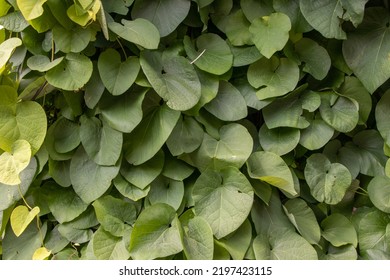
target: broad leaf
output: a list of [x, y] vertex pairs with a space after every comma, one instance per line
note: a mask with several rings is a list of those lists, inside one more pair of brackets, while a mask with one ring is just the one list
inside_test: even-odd
[[312, 30], [312, 28], [301, 13], [299, 0], [273, 0], [273, 6], [275, 10], [275, 11], [280, 12], [285, 14], [289, 17], [291, 21], [292, 29], [290, 29], [296, 33], [300, 33], [307, 32]]
[[297, 64], [287, 58], [281, 58], [273, 57], [270, 59], [263, 58], [249, 66], [248, 71], [248, 80], [251, 85], [256, 88], [260, 88], [256, 94], [259, 100], [263, 100], [268, 98], [282, 96], [291, 91], [293, 91], [297, 84], [299, 79], [299, 68]]
[[[133, 18], [143, 18], [147, 19], [153, 23], [158, 29], [161, 37], [165, 37], [175, 30], [180, 23], [185, 19], [190, 9], [190, 1], [184, 0], [136, 0], [133, 7], [131, 14]], [[168, 13], [171, 16], [167, 17]]]
[[142, 164], [138, 165], [131, 165], [125, 162], [122, 165], [120, 172], [121, 174], [126, 180], [140, 189], [145, 189], [152, 181], [156, 179], [158, 175], [162, 172], [164, 165], [164, 154], [162, 150], [160, 150], [149, 160]]
[[390, 16], [387, 10], [377, 7], [379, 8], [370, 8], [365, 11], [365, 18], [362, 24], [355, 31], [348, 34], [348, 38], [343, 44], [343, 52], [345, 60], [348, 65], [370, 93], [372, 93], [390, 77], [390, 64], [388, 61], [388, 51], [390, 47], [390, 36], [388, 24], [390, 20]]
[[16, 2], [23, 15], [26, 20], [32, 20], [42, 15], [44, 11], [43, 6], [43, 4], [48, 0], [16, 0]]
[[313, 210], [309, 207], [305, 201], [299, 198], [298, 198], [287, 201], [284, 205], [283, 208], [286, 214], [291, 222], [296, 228], [299, 233], [311, 244], [316, 244], [320, 241], [321, 235], [321, 230], [319, 226], [315, 215], [314, 214]]
[[46, 78], [49, 83], [53, 86], [62, 89], [71, 91], [78, 90], [84, 86], [88, 81], [92, 75], [93, 67], [92, 63], [89, 58], [81, 54], [68, 53], [65, 58], [60, 64], [53, 68], [49, 70], [46, 74]]
[[184, 249], [181, 242], [181, 226], [174, 209], [168, 205], [159, 203], [151, 206], [142, 211], [134, 225], [134, 228], [131, 234], [129, 249], [132, 259], [152, 259], [164, 257], [179, 253]]
[[190, 219], [187, 224], [183, 225], [183, 247], [185, 255], [188, 260], [213, 260], [214, 243], [213, 234], [212, 230], [210, 226], [204, 218], [200, 217], [195, 217]]
[[139, 18], [133, 21], [129, 21], [124, 19], [122, 20], [122, 24], [116, 22], [112, 22], [108, 23], [108, 28], [119, 36], [128, 41], [136, 44], [147, 49], [157, 49], [160, 40], [160, 36], [159, 32], [155, 26], [148, 20]]
[[187, 110], [195, 106], [201, 98], [201, 85], [197, 74], [193, 66], [183, 57], [179, 56], [164, 58], [161, 52], [144, 51], [141, 53], [140, 62], [141, 66], [148, 80], [156, 92], [166, 101], [168, 106], [173, 109], [182, 111]]
[[253, 147], [253, 140], [247, 129], [243, 126], [239, 124], [233, 123], [221, 127], [219, 131], [219, 141], [215, 139], [206, 133], [204, 134], [203, 141], [199, 149], [191, 157], [195, 165], [202, 171], [210, 167], [214, 169], [220, 169], [229, 166], [233, 166], [240, 168], [245, 162], [251, 154]]
[[48, 258], [51, 254], [51, 252], [45, 247], [39, 247], [34, 253], [32, 257], [32, 260], [44, 260]]
[[71, 180], [73, 188], [85, 203], [90, 203], [98, 198], [104, 194], [108, 189], [111, 185], [112, 178], [115, 178], [119, 171], [119, 166], [102, 166], [95, 163], [88, 155], [81, 146], [74, 155], [71, 161], [70, 170]]
[[218, 93], [216, 97], [203, 107], [222, 121], [236, 121], [245, 118], [247, 115], [247, 106], [245, 100], [241, 94], [234, 86], [229, 83], [224, 81], [220, 81]]
[[303, 129], [300, 134], [299, 144], [307, 149], [312, 150], [316, 150], [321, 148], [327, 144], [334, 135], [334, 129], [326, 123], [321, 119], [314, 119], [307, 128]]
[[33, 156], [38, 151], [42, 144], [46, 135], [47, 123], [45, 111], [43, 109], [38, 103], [31, 101], [18, 102], [17, 94], [15, 89], [8, 86], [0, 86], [1, 95], [0, 104], [0, 149], [11, 153], [13, 143], [19, 140], [26, 140], [31, 146], [31, 152]]
[[140, 88], [136, 88], [127, 92], [118, 97], [106, 96], [108, 97], [103, 96], [102, 100], [99, 102], [99, 106], [103, 120], [107, 123], [113, 128], [119, 131], [126, 133], [130, 133], [141, 121], [143, 116], [142, 105], [147, 89]]
[[239, 10], [229, 16], [226, 24], [225, 31], [230, 43], [234, 46], [252, 45], [252, 35], [249, 31], [250, 23], [244, 14], [242, 10]]
[[44, 55], [37, 55], [30, 57], [27, 61], [27, 65], [31, 70], [35, 70], [41, 72], [45, 72], [53, 68], [59, 64], [60, 63], [61, 63], [64, 57], [61, 57], [56, 59], [52, 61], [50, 61], [49, 57], [48, 57]]
[[194, 46], [187, 35], [184, 39], [184, 46], [187, 54], [190, 59], [192, 64], [194, 64], [202, 70], [215, 75], [221, 75], [225, 73], [232, 67], [233, 63], [233, 56], [231, 52], [230, 48], [226, 42], [222, 38], [215, 34], [211, 33], [206, 33], [197, 38]]
[[282, 127], [273, 129], [269, 129], [265, 124], [259, 129], [259, 135], [260, 143], [263, 149], [270, 152], [274, 153], [280, 156], [288, 153], [294, 149], [298, 144], [300, 140], [300, 130], [294, 128]]
[[386, 176], [377, 176], [379, 177], [374, 177], [370, 182], [367, 189], [369, 197], [372, 202], [377, 208], [386, 213], [390, 213], [390, 178]]
[[103, 83], [109, 92], [114, 95], [120, 95], [127, 91], [134, 82], [138, 74], [140, 67], [139, 63], [139, 59], [135, 57], [128, 57], [125, 61], [121, 62], [120, 54], [115, 50], [110, 48], [100, 54], [98, 61], [98, 65], [99, 73]]
[[125, 138], [124, 145], [125, 157], [128, 162], [135, 165], [141, 164], [152, 158], [161, 148], [168, 138], [176, 124], [180, 116], [180, 112], [172, 110], [167, 105], [163, 105], [150, 112], [132, 132], [127, 139]]
[[334, 213], [326, 218], [321, 222], [321, 226], [323, 230], [322, 235], [325, 239], [329, 241], [333, 246], [339, 247], [348, 244], [352, 244], [356, 249], [358, 240], [357, 239], [357, 234], [355, 229], [353, 225], [350, 220], [343, 215], [338, 213]]
[[300, 6], [302, 13], [311, 26], [312, 26], [322, 34], [322, 35], [327, 38], [346, 39], [346, 34], [343, 30], [341, 26], [341, 21], [344, 13], [342, 3], [340, 3], [344, 1], [336, 0], [313, 1], [309, 0], [300, 0]]
[[127, 249], [125, 244], [124, 239], [112, 235], [108, 232], [103, 229], [104, 228], [99, 228], [95, 233], [91, 242], [93, 242], [93, 250], [94, 254], [98, 260], [126, 260], [131, 256]]
[[220, 171], [216, 171], [209, 169], [202, 173], [195, 183], [192, 194], [195, 204], [194, 210], [197, 216], [203, 217], [210, 225], [216, 238], [220, 239], [236, 230], [245, 220], [249, 214], [253, 200], [253, 191], [249, 182], [243, 174], [235, 167], [228, 167]]
[[339, 163], [331, 163], [325, 155], [321, 154], [313, 154], [308, 158], [304, 173], [305, 178], [313, 196], [315, 198], [320, 202], [324, 202], [328, 204], [336, 204], [341, 201], [350, 185], [351, 185], [352, 179], [350, 172], [345, 166]]
[[252, 154], [249, 158], [247, 162], [247, 166], [249, 175], [252, 178], [261, 180], [282, 190], [288, 193], [293, 196], [297, 195], [297, 191], [295, 190], [293, 177], [291, 172], [289, 168], [282, 158], [276, 154], [269, 152], [264, 151], [260, 151]]
[[114, 236], [118, 237], [122, 237], [124, 234], [136, 220], [136, 209], [134, 205], [121, 199], [115, 198], [111, 196], [107, 195], [96, 200], [92, 204], [95, 210], [96, 216], [102, 228], [107, 232]]
[[22, 45], [22, 41], [18, 38], [9, 38], [0, 44], [0, 49], [2, 50], [0, 54], [0, 69], [4, 67], [14, 51], [17, 47]]
[[146, 187], [145, 189], [141, 189], [135, 186], [126, 180], [119, 174], [116, 178], [114, 178], [113, 182], [117, 190], [125, 197], [130, 199], [134, 201], [137, 201], [147, 196], [150, 190], [150, 186]]
[[35, 218], [38, 214], [39, 214], [40, 210], [37, 206], [30, 210], [30, 209], [23, 205], [20, 205], [15, 208], [12, 212], [10, 219], [10, 223], [13, 231], [16, 236], [18, 237], [25, 231], [28, 226]]
[[87, 28], [83, 28], [79, 26], [73, 29], [69, 30], [59, 25], [58, 25], [53, 28], [53, 39], [56, 45], [57, 49], [65, 53], [71, 53], [69, 52], [77, 53], [81, 52], [87, 47], [89, 43], [92, 38], [92, 34], [91, 30]]
[[177, 211], [181, 205], [183, 200], [184, 194], [184, 185], [182, 181], [173, 180], [160, 176], [150, 184], [150, 191], [148, 195], [148, 199], [151, 205], [156, 204], [163, 203], [171, 206]]
[[123, 140], [122, 137], [122, 133], [117, 131], [110, 127], [107, 123], [103, 122], [96, 118], [89, 118], [84, 115], [80, 117], [81, 126], [80, 127], [80, 138], [84, 148], [90, 158], [93, 159], [96, 164], [103, 165], [115, 165], [117, 162], [121, 154]]
[[390, 111], [390, 90], [389, 90], [385, 92], [385, 93], [381, 98], [377, 104], [375, 111], [376, 124], [378, 129], [378, 130], [383, 138], [385, 140], [386, 144], [390, 146], [390, 123], [388, 122], [388, 118]]
[[291, 22], [288, 16], [282, 13], [272, 13], [272, 14], [255, 19], [251, 24], [249, 30], [253, 35], [252, 39], [256, 46], [258, 48], [262, 55], [269, 59], [275, 52], [283, 49], [289, 38], [289, 32], [291, 28]]
[[0, 183], [8, 185], [17, 185], [21, 183], [21, 180], [19, 176], [22, 171], [27, 167], [30, 161], [31, 157], [31, 149], [30, 145], [27, 141], [23, 140], [17, 140], [12, 147], [11, 153], [5, 152], [0, 155]]

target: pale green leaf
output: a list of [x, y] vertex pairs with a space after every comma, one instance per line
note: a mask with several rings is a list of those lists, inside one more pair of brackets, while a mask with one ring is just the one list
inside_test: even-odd
[[12, 212], [10, 219], [10, 223], [13, 231], [16, 236], [18, 237], [25, 231], [28, 226], [35, 218], [35, 217], [39, 214], [40, 210], [37, 206], [30, 210], [30, 209], [23, 205], [18, 205]]
[[0, 183], [8, 185], [17, 185], [21, 183], [20, 174], [28, 165], [30, 161], [31, 157], [31, 146], [27, 141], [23, 140], [17, 140], [12, 146], [11, 153], [5, 152], [0, 155]]
[[54, 67], [61, 63], [64, 57], [61, 57], [56, 59], [52, 61], [50, 61], [49, 57], [48, 57], [44, 55], [37, 55], [30, 57], [27, 61], [27, 65], [31, 70], [35, 70], [40, 72], [44, 72], [48, 71]]
[[32, 257], [32, 260], [44, 260], [48, 258], [51, 254], [51, 252], [45, 247], [39, 247], [34, 253]]
[[43, 5], [47, 0], [16, 0], [16, 2], [23, 15], [26, 20], [32, 20], [41, 16], [44, 12]]
[[160, 35], [158, 29], [148, 20], [140, 18], [131, 21], [122, 19], [122, 24], [113, 21], [108, 23], [108, 28], [113, 32], [124, 39], [128, 41], [136, 44], [147, 49], [157, 49], [160, 41]]
[[18, 38], [9, 38], [0, 44], [0, 69], [4, 67], [14, 51], [17, 47], [22, 45], [22, 41]]
[[272, 14], [253, 20], [249, 29], [252, 34], [252, 39], [254, 43], [261, 53], [264, 56], [269, 59], [275, 52], [283, 49], [289, 38], [289, 32], [291, 28], [291, 22], [288, 16], [282, 13], [272, 13]]
[[113, 183], [117, 190], [125, 197], [130, 199], [134, 201], [137, 201], [147, 196], [150, 190], [150, 186], [146, 187], [145, 189], [141, 189], [135, 186], [126, 180], [119, 174], [118, 175], [115, 179], [114, 177]]
[[299, 144], [307, 149], [312, 150], [316, 150], [321, 148], [327, 144], [330, 141], [334, 134], [334, 129], [326, 123], [321, 119], [314, 119], [307, 128], [302, 130], [300, 135]]
[[220, 171], [216, 171], [209, 169], [202, 173], [195, 183], [192, 194], [195, 204], [194, 210], [197, 216], [203, 217], [210, 225], [216, 238], [220, 239], [235, 231], [245, 220], [249, 214], [253, 201], [253, 190], [249, 182], [243, 174], [236, 167], [228, 167]]
[[369, 197], [372, 202], [377, 208], [386, 213], [390, 213], [390, 178], [386, 176], [377, 176], [372, 179], [369, 184], [367, 189]]

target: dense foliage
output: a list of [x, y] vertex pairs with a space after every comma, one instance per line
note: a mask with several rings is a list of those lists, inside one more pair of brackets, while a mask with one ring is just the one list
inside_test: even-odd
[[4, 259], [299, 259], [390, 259], [390, 90], [390, 17], [388, 1], [357, 0], [57, 0], [0, 0], [0, 200], [0, 256]]

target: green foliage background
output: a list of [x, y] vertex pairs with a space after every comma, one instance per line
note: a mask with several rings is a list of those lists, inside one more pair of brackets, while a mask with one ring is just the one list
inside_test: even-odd
[[4, 259], [390, 259], [390, 90], [390, 17], [388, 1], [364, 0], [116, 0], [0, 0], [0, 130], [0, 257]]

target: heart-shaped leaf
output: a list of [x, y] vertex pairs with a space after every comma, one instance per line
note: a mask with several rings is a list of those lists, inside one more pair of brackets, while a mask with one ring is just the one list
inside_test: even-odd
[[385, 8], [376, 8], [365, 9], [365, 18], [362, 24], [353, 32], [348, 34], [348, 38], [343, 44], [343, 53], [345, 60], [354, 73], [364, 85], [371, 94], [390, 77], [390, 63], [388, 60], [388, 51], [390, 47], [390, 37], [389, 28], [390, 14]]
[[372, 179], [369, 184], [367, 189], [370, 199], [375, 206], [382, 211], [386, 213], [390, 213], [390, 178], [386, 176], [377, 176]]
[[323, 230], [322, 235], [325, 239], [329, 241], [333, 246], [339, 247], [348, 244], [352, 244], [356, 248], [358, 242], [357, 238], [357, 234], [355, 229], [353, 225], [349, 219], [343, 215], [338, 213], [334, 213], [326, 218], [321, 222], [321, 226]]
[[51, 254], [51, 252], [45, 247], [40, 247], [35, 251], [33, 255], [32, 260], [44, 260], [48, 258]]
[[42, 15], [44, 11], [43, 7], [44, 3], [48, 0], [17, 0], [16, 2], [23, 15], [26, 20], [32, 20]]
[[247, 162], [248, 172], [250, 177], [255, 179], [259, 179], [284, 191], [288, 193], [293, 196], [297, 195], [292, 174], [289, 168], [283, 159], [279, 156], [271, 152], [261, 151], [252, 154], [249, 158]]
[[115, 50], [110, 48], [100, 54], [98, 61], [98, 65], [99, 73], [103, 83], [108, 91], [114, 95], [120, 95], [127, 91], [134, 82], [138, 74], [140, 67], [139, 63], [139, 59], [135, 57], [131, 57], [127, 58], [124, 62], [121, 61], [120, 54]]
[[272, 14], [258, 18], [254, 20], [249, 28], [249, 30], [253, 35], [252, 39], [256, 46], [258, 48], [262, 55], [269, 59], [275, 52], [283, 49], [288, 40], [289, 36], [289, 32], [291, 28], [291, 22], [288, 16], [282, 13], [272, 13]]
[[[165, 37], [175, 30], [180, 23], [185, 19], [190, 9], [190, 2], [185, 0], [171, 0], [167, 1], [157, 0], [137, 0], [134, 4], [131, 14], [133, 18], [144, 18], [150, 20], [158, 29], [161, 37]], [[165, 16], [169, 14], [169, 17]]]
[[0, 44], [1, 53], [0, 54], [0, 69], [4, 67], [4, 66], [7, 62], [16, 48], [21, 45], [22, 45], [22, 41], [18, 38], [9, 38]]
[[73, 52], [74, 53], [78, 53], [84, 50], [88, 45], [93, 36], [91, 29], [78, 26], [70, 30], [59, 25], [58, 25], [53, 28], [53, 39], [56, 45], [57, 49], [65, 53]]
[[31, 157], [31, 149], [30, 145], [27, 141], [23, 140], [18, 140], [13, 144], [11, 153], [5, 152], [0, 155], [0, 183], [11, 185], [17, 185], [21, 183], [20, 177], [19, 176], [22, 171], [27, 167], [30, 161]]
[[41, 72], [45, 72], [51, 69], [61, 63], [64, 58], [65, 57], [61, 57], [56, 59], [52, 61], [50, 61], [49, 57], [48, 57], [44, 55], [37, 55], [30, 57], [27, 61], [27, 65], [31, 70], [35, 70]]
[[11, 226], [14, 233], [17, 237], [21, 235], [38, 214], [39, 214], [40, 210], [37, 206], [30, 210], [25, 206], [24, 205], [20, 205], [15, 208], [12, 212], [10, 219]]
[[130, 254], [126, 247], [126, 244], [123, 238], [118, 237], [114, 236], [100, 227], [95, 233], [92, 240], [93, 246], [93, 252], [98, 260], [127, 260], [130, 256]]
[[272, 152], [280, 156], [288, 153], [294, 149], [298, 145], [300, 138], [300, 130], [294, 128], [282, 127], [273, 129], [269, 129], [265, 124], [259, 129], [259, 137], [262, 148], [266, 151]]
[[287, 58], [281, 58], [273, 57], [270, 59], [262, 58], [248, 67], [248, 80], [251, 85], [256, 88], [260, 88], [256, 94], [259, 100], [263, 100], [268, 98], [282, 96], [291, 91], [293, 91], [297, 84], [299, 79], [299, 67], [295, 62]]
[[345, 166], [339, 163], [331, 163], [325, 155], [321, 154], [313, 154], [307, 159], [307, 163], [304, 172], [305, 178], [310, 188], [312, 194], [318, 201], [330, 204], [336, 204], [342, 200], [347, 190], [351, 185], [352, 179], [350, 172]]
[[195, 183], [192, 194], [195, 204], [194, 210], [196, 215], [204, 218], [210, 225], [216, 238], [219, 239], [233, 232], [240, 227], [247, 217], [252, 206], [254, 193], [250, 183], [246, 177], [235, 167], [228, 167], [220, 171], [216, 171], [209, 169], [201, 174]]
[[116, 22], [112, 22], [108, 23], [108, 28], [119, 36], [128, 41], [139, 45], [147, 49], [157, 49], [160, 40], [160, 36], [159, 32], [155, 26], [148, 20], [142, 18], [138, 18], [133, 21], [129, 21], [124, 19], [122, 20], [122, 24]]
[[200, 99], [201, 95], [201, 85], [197, 74], [194, 68], [186, 58], [179, 56], [164, 58], [162, 52], [152, 51], [144, 51], [141, 53], [140, 62], [141, 66], [148, 80], [156, 92], [166, 101], [168, 106], [173, 109], [182, 111], [190, 109], [196, 105]]
[[184, 39], [184, 46], [187, 54], [194, 64], [202, 70], [215, 75], [221, 75], [225, 73], [232, 67], [233, 63], [233, 56], [231, 52], [230, 48], [226, 42], [222, 38], [215, 34], [211, 33], [207, 33], [202, 35], [196, 39], [195, 48], [187, 35]]
[[184, 250], [181, 241], [181, 227], [175, 211], [172, 207], [166, 204], [158, 203], [160, 204], [155, 204], [143, 210], [136, 221], [131, 235], [129, 249], [132, 259], [154, 259], [169, 256]]
[[233, 123], [235, 124], [229, 124], [221, 127], [219, 131], [219, 140], [215, 139], [205, 132], [203, 141], [199, 149], [191, 156], [196, 166], [201, 170], [206, 170], [209, 166], [217, 170], [229, 166], [233, 166], [240, 168], [245, 162], [251, 154], [253, 146], [253, 139], [245, 127], [239, 124]]

